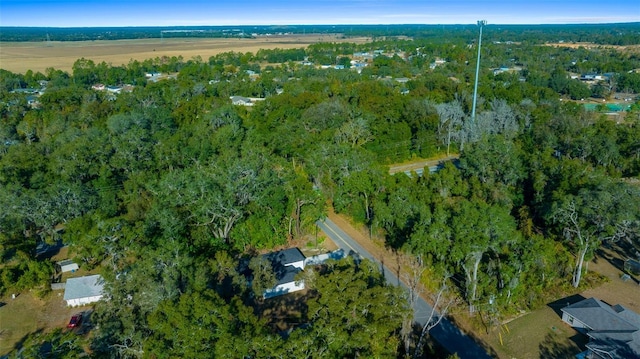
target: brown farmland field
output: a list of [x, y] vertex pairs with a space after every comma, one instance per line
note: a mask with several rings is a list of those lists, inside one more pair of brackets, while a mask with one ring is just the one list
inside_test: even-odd
[[286, 49], [306, 47], [311, 44], [322, 42], [343, 42], [364, 43], [371, 40], [365, 37], [345, 38], [338, 34], [316, 34], [302, 35], [266, 36], [252, 39], [224, 38], [207, 39], [199, 38], [187, 38], [81, 41], [73, 42], [0, 42], [0, 68], [16, 73], [24, 73], [28, 70], [45, 73], [47, 68], [53, 68], [71, 72], [73, 63], [78, 59], [83, 58], [92, 60], [97, 64], [103, 62], [114, 66], [125, 65], [132, 60], [141, 61], [158, 57], [169, 56], [181, 56], [186, 60], [199, 56], [206, 62], [209, 57], [225, 52], [250, 52], [255, 53], [260, 49]]

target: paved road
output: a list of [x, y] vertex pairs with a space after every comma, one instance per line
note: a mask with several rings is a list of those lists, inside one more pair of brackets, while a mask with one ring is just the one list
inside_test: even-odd
[[[484, 349], [469, 337], [464, 334], [448, 320], [443, 318], [439, 325], [432, 329], [430, 333], [434, 339], [440, 343], [445, 349], [452, 353], [457, 353], [461, 359], [487, 359], [491, 358]], [[389, 270], [385, 265], [375, 258], [333, 222], [329, 219], [317, 222], [318, 227], [341, 248], [351, 254], [355, 254], [379, 264], [387, 281], [394, 285], [399, 285], [406, 290], [408, 290], [405, 284], [400, 281], [393, 271]], [[420, 325], [424, 325], [432, 311], [432, 307], [422, 298], [418, 298], [414, 306], [414, 317]]]

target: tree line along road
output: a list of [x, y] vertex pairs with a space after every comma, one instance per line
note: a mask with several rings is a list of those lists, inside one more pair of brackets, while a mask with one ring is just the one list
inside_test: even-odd
[[[441, 322], [429, 332], [431, 336], [450, 353], [456, 353], [462, 359], [482, 359], [491, 357], [482, 347], [471, 338], [463, 333], [455, 325], [445, 318], [442, 318]], [[361, 246], [339, 226], [328, 218], [316, 223], [323, 232], [342, 249], [349, 254], [370, 260], [380, 265], [381, 270], [388, 283], [401, 286], [405, 290], [409, 290], [407, 286], [390, 270], [370, 253]], [[433, 310], [432, 306], [421, 297], [418, 297], [413, 308], [415, 321], [423, 327], [429, 318]]]

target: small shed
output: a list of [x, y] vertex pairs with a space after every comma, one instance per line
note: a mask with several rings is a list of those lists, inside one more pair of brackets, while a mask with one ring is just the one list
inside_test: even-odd
[[78, 271], [79, 267], [77, 263], [73, 262], [73, 260], [64, 260], [56, 263], [61, 273], [68, 272], [73, 272]]
[[99, 275], [93, 275], [91, 276], [87, 276], [68, 279], [65, 286], [64, 299], [67, 303], [68, 306], [77, 306], [86, 305], [100, 300], [103, 296], [103, 291], [104, 283], [103, 278]]

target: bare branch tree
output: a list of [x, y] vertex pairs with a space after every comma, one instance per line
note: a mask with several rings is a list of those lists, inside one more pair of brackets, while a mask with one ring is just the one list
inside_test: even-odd
[[[441, 285], [436, 293], [431, 297], [433, 304], [430, 313], [416, 338], [414, 335], [414, 326], [416, 322], [415, 313], [406, 317], [403, 323], [402, 334], [406, 355], [418, 358], [421, 356], [425, 339], [430, 330], [437, 326], [447, 314], [449, 308], [453, 301], [447, 297], [448, 289], [447, 282], [451, 275], [446, 274], [443, 279]], [[408, 272], [403, 273], [403, 281], [409, 288], [408, 299], [410, 307], [414, 308], [416, 303], [425, 290], [421, 283], [421, 279], [426, 269], [420, 256], [410, 261]], [[410, 354], [413, 348], [413, 355]]]

